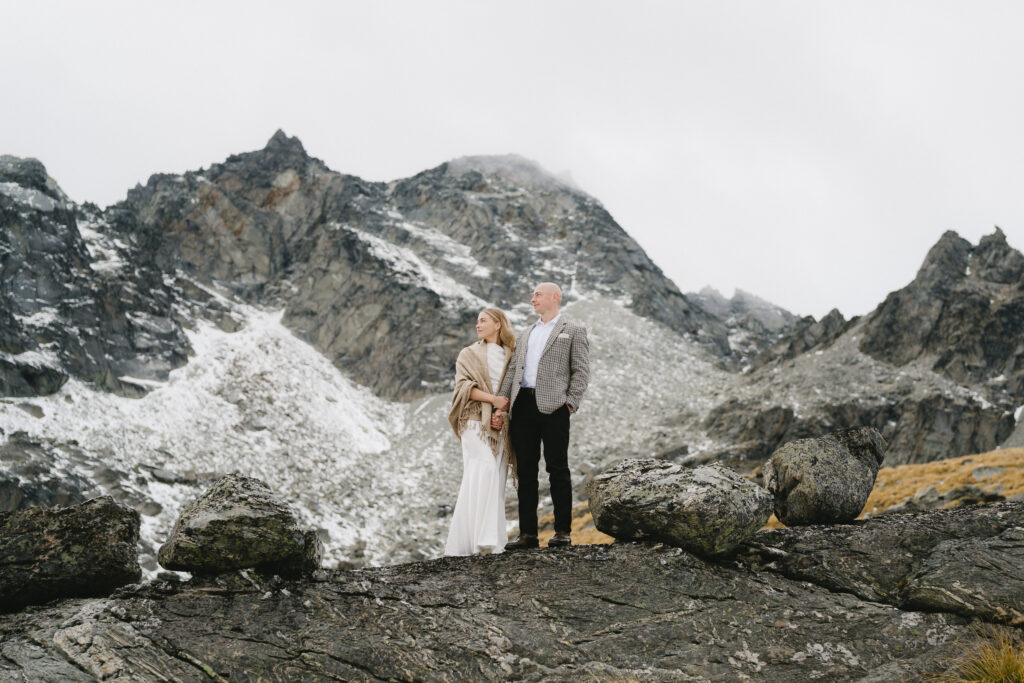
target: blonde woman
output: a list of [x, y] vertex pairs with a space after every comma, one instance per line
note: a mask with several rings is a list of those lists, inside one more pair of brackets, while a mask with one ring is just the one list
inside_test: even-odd
[[508, 471], [515, 466], [508, 440], [507, 422], [499, 429], [493, 429], [491, 421], [492, 410], [508, 411], [509, 398], [497, 395], [505, 371], [513, 354], [516, 341], [507, 317], [501, 310], [489, 308], [479, 312], [476, 324], [477, 341], [461, 351], [456, 362], [456, 375], [449, 420], [462, 445], [463, 461], [463, 475], [445, 548], [445, 555], [491, 554], [503, 552], [507, 538], [505, 514], [505, 488]]

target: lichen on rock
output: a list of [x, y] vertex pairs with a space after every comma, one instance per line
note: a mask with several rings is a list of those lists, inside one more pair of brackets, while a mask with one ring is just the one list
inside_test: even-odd
[[772, 498], [764, 489], [726, 468], [716, 465], [701, 466], [693, 469], [657, 460], [628, 459], [619, 462], [592, 480], [588, 486], [589, 503], [597, 530], [620, 539], [654, 539], [687, 549], [700, 555], [714, 556], [727, 554], [764, 526], [771, 514]]
[[289, 574], [300, 573], [318, 568], [322, 554], [322, 545], [314, 531], [302, 531], [292, 510], [275, 496], [267, 485], [257, 479], [235, 473], [221, 478], [207, 491], [184, 508], [168, 540], [159, 550], [158, 561], [164, 568], [201, 573], [219, 573], [245, 568], [260, 568]]

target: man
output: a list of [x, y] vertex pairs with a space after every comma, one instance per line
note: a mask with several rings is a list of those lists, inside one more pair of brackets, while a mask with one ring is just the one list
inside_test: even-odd
[[[560, 315], [561, 289], [553, 283], [542, 283], [534, 289], [531, 302], [540, 319], [518, 336], [515, 352], [498, 393], [510, 400], [510, 440], [517, 459], [520, 534], [518, 539], [506, 545], [506, 550], [538, 548], [538, 469], [542, 443], [546, 470], [548, 474], [555, 516], [555, 536], [548, 542], [549, 547], [571, 545], [572, 491], [568, 461], [570, 414], [578, 410], [589, 381], [589, 346], [585, 327]], [[497, 411], [491, 422], [499, 429], [504, 416], [501, 411]]]

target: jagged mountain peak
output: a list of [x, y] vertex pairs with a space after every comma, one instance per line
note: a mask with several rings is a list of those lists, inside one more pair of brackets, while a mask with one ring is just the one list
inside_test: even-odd
[[963, 277], [966, 273], [972, 248], [971, 243], [959, 235], [956, 231], [948, 230], [943, 234], [935, 245], [928, 252], [915, 278], [919, 282], [942, 286]]
[[257, 167], [261, 166], [277, 170], [289, 168], [299, 171], [303, 170], [310, 162], [314, 162], [324, 170], [329, 170], [320, 160], [310, 156], [299, 138], [295, 136], [288, 136], [283, 130], [278, 129], [262, 149], [229, 157], [225, 164], [237, 159], [246, 160], [250, 166]]
[[35, 158], [24, 158], [8, 155], [0, 155], [0, 192], [34, 208], [46, 211], [54, 209], [56, 204], [64, 204], [69, 199], [53, 178], [48, 175], [45, 165]]
[[981, 239], [976, 248], [953, 231], [946, 232], [929, 252], [916, 278], [904, 288], [892, 293], [867, 319], [860, 349], [876, 358], [900, 365], [925, 357], [935, 358], [932, 368], [958, 382], [994, 382], [1015, 399], [1024, 398], [1024, 354], [1017, 342], [1024, 334], [1024, 256], [1006, 242], [1005, 236], [998, 227], [994, 233]]
[[1003, 284], [1009, 284], [1021, 281], [1024, 277], [1024, 255], [1009, 245], [1005, 235], [997, 225], [993, 234], [982, 237], [973, 253], [973, 261], [972, 274], [989, 282]]
[[294, 136], [288, 136], [282, 129], [278, 129], [268, 141], [262, 151], [267, 154], [282, 155], [291, 155], [305, 157], [309, 157], [300, 139]]
[[946, 231], [928, 252], [914, 280], [908, 287], [913, 287], [920, 295], [928, 291], [930, 295], [939, 294], [964, 279], [1000, 284], [1016, 283], [1024, 276], [1024, 256], [1007, 242], [1005, 233], [996, 225], [994, 232], [981, 238], [976, 247], [953, 230]]

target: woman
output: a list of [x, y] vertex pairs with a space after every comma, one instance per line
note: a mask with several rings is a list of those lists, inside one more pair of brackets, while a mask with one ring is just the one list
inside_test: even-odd
[[479, 313], [476, 325], [478, 341], [461, 351], [456, 362], [456, 378], [449, 420], [462, 445], [464, 471], [445, 549], [445, 555], [464, 555], [499, 553], [503, 551], [507, 540], [504, 491], [508, 470], [515, 467], [509, 443], [507, 420], [500, 431], [491, 428], [491, 415], [494, 408], [508, 411], [509, 400], [496, 394], [515, 347], [515, 338], [506, 315], [498, 309], [488, 308]]

